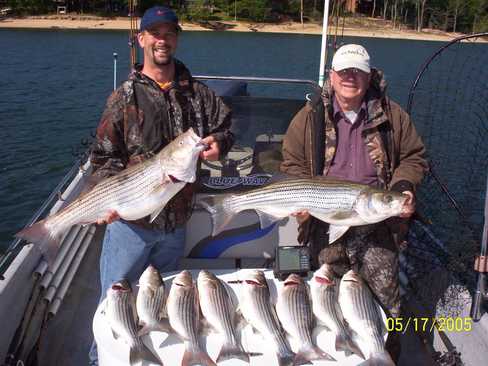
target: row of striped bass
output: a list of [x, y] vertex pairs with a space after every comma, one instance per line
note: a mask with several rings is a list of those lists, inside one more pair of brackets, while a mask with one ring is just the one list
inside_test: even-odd
[[296, 274], [290, 274], [284, 282], [281, 290], [278, 294], [278, 298], [276, 308], [278, 316], [286, 332], [296, 339], [300, 341], [300, 347], [294, 359], [294, 365], [301, 365], [313, 360], [326, 360], [335, 361], [335, 359], [314, 344], [312, 338], [312, 333], [315, 323], [312, 311], [311, 300], [308, 287], [300, 276]]
[[202, 313], [206, 320], [217, 332], [223, 335], [224, 343], [220, 352], [216, 360], [216, 363], [230, 359], [240, 359], [248, 363], [250, 362], [249, 355], [243, 348], [239, 338], [240, 334], [236, 333], [240, 319], [236, 307], [223, 282], [211, 272], [202, 269], [199, 273], [197, 281], [200, 305]]
[[360, 275], [352, 270], [350, 270], [341, 278], [339, 293], [339, 304], [345, 319], [352, 331], [352, 340], [360, 347], [367, 359], [362, 365], [365, 366], [394, 366], [395, 364], [386, 350], [383, 336], [385, 333], [384, 323], [378, 306], [369, 288]]
[[306, 210], [313, 216], [330, 224], [329, 233], [329, 243], [332, 243], [341, 237], [350, 227], [376, 223], [401, 213], [408, 196], [400, 193], [373, 188], [365, 185], [324, 177], [319, 177], [307, 179], [285, 178], [281, 177], [272, 183], [247, 192], [236, 194], [221, 195], [203, 198], [198, 202], [212, 215], [213, 235], [217, 235], [230, 221], [238, 213], [245, 210], [255, 210], [259, 217], [261, 229], [294, 213]]
[[177, 275], [173, 280], [167, 302], [167, 308], [170, 324], [172, 328], [179, 336], [184, 341], [185, 349], [181, 365], [184, 366], [195, 365], [216, 366], [216, 364], [201, 346], [199, 340], [200, 324], [201, 326], [198, 290], [189, 271], [185, 270]]
[[315, 272], [310, 285], [313, 308], [313, 312], [319, 321], [327, 328], [336, 335], [335, 345], [336, 351], [344, 351], [347, 356], [353, 352], [363, 359], [365, 358], [361, 351], [351, 338], [350, 332], [347, 327], [343, 314], [338, 302], [339, 288], [339, 280], [332, 271], [328, 264], [324, 264]]
[[125, 280], [113, 284], [107, 292], [107, 297], [104, 311], [106, 315], [114, 336], [117, 340], [120, 338], [127, 343], [130, 349], [129, 354], [129, 361], [131, 366], [138, 365], [144, 361], [153, 363], [159, 365], [163, 365], [162, 361], [143, 343], [138, 332], [138, 321], [135, 300], [130, 284]]
[[157, 154], [151, 158], [128, 168], [115, 175], [102, 180], [96, 185], [60, 211], [18, 232], [15, 236], [37, 244], [50, 265], [53, 261], [58, 251], [62, 235], [72, 226], [76, 224], [90, 224], [106, 217], [109, 212], [114, 211], [123, 219], [131, 221], [151, 215], [150, 220], [154, 220], [172, 197], [182, 189], [187, 182], [194, 182], [196, 178], [196, 169], [199, 153], [207, 147], [200, 138], [191, 128], [170, 143]]

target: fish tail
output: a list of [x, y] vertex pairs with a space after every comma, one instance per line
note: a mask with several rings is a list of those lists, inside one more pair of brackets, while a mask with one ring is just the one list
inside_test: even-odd
[[358, 346], [347, 336], [343, 334], [339, 334], [336, 338], [335, 347], [337, 351], [344, 351], [346, 355], [347, 356], [348, 356], [353, 353], [364, 359], [366, 359], [365, 358], [362, 352]]
[[248, 363], [250, 362], [249, 354], [244, 351], [241, 346], [232, 344], [224, 344], [216, 360], [217, 363], [230, 359], [239, 359]]
[[306, 364], [313, 360], [322, 360], [337, 361], [327, 353], [323, 351], [315, 345], [310, 346], [306, 346], [301, 348], [296, 355], [294, 359], [293, 365], [301, 365]]
[[368, 359], [359, 365], [360, 366], [395, 366], [395, 364], [391, 357], [387, 351], [383, 351], [383, 352], [374, 354]]
[[210, 213], [212, 220], [212, 235], [215, 236], [220, 233], [223, 229], [230, 221], [236, 212], [232, 209], [230, 204], [229, 206], [229, 198], [228, 194], [223, 196], [209, 196], [201, 199], [197, 202], [206, 209]]
[[50, 230], [46, 224], [48, 220], [42, 220], [37, 222], [31, 226], [25, 228], [15, 234], [15, 237], [23, 239], [31, 243], [37, 244], [39, 249], [50, 266], [52, 265], [55, 259], [61, 244], [61, 236], [59, 231], [54, 231]]
[[291, 354], [282, 355], [278, 354], [277, 356], [278, 360], [278, 365], [281, 366], [290, 366], [294, 365], [295, 354], [293, 353], [289, 353]]
[[210, 358], [208, 354], [200, 350], [196, 352], [192, 352], [191, 350], [187, 349], [185, 349], [185, 350], [182, 361], [181, 366], [190, 366], [194, 365], [211, 366], [217, 366], [217, 364]]
[[157, 355], [155, 354], [142, 342], [136, 347], [131, 348], [129, 356], [129, 362], [131, 366], [140, 365], [144, 361], [150, 362], [158, 365], [163, 366], [163, 363]]

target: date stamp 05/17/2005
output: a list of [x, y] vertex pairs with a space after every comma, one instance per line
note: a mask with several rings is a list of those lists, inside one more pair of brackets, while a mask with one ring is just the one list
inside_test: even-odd
[[389, 333], [393, 331], [405, 333], [409, 328], [415, 332], [433, 332], [436, 327], [439, 331], [458, 332], [471, 332], [473, 323], [472, 318], [468, 317], [434, 317], [436, 318], [428, 317], [399, 317], [395, 318], [391, 317], [387, 317], [386, 322], [386, 328]]

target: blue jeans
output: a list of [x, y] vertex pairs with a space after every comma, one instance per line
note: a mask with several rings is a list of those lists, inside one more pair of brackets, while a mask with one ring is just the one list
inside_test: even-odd
[[[107, 226], [103, 242], [100, 263], [101, 294], [99, 303], [105, 298], [107, 291], [114, 282], [124, 279], [135, 282], [150, 263], [163, 272], [176, 270], [180, 259], [183, 255], [185, 243], [185, 229], [180, 227], [170, 234], [157, 230], [146, 229], [123, 220], [119, 220]], [[89, 360], [95, 365], [97, 358], [96, 345], [94, 341], [89, 353]]]

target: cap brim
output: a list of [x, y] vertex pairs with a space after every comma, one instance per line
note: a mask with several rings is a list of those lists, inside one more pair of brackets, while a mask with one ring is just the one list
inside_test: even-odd
[[181, 26], [177, 23], [176, 23], [169, 21], [156, 21], [147, 26], [143, 28], [140, 28], [140, 32], [142, 32], [153, 27], [157, 25], [164, 24], [173, 24], [176, 28], [178, 32], [181, 32], [182, 30]]
[[371, 69], [370, 68], [367, 64], [350, 61], [352, 62], [343, 62], [339, 64], [333, 65], [332, 68], [335, 71], [340, 71], [345, 69], [354, 68], [364, 71], [366, 73], [370, 73]]

